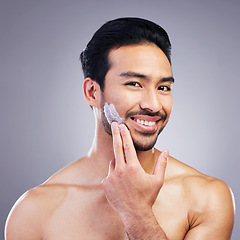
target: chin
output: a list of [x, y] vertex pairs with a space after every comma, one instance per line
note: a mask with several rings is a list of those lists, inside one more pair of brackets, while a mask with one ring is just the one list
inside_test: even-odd
[[153, 148], [155, 144], [146, 146], [136, 145], [134, 144], [136, 152], [137, 151], [147, 151]]
[[163, 130], [165, 126], [165, 124], [159, 131], [151, 134], [144, 132], [146, 133], [140, 133], [141, 135], [141, 137], [137, 139], [139, 140], [133, 138], [133, 141], [135, 149], [138, 151], [147, 151], [153, 148], [155, 145], [159, 135]]
[[145, 143], [143, 143], [143, 141], [138, 142], [133, 140], [133, 142], [134, 146], [137, 151], [147, 151], [151, 149], [155, 146], [157, 139], [157, 137], [152, 141], [151, 142], [149, 141]]

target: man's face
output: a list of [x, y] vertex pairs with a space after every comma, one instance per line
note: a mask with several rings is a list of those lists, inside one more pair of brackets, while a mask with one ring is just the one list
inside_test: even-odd
[[172, 98], [171, 89], [173, 81], [171, 67], [167, 58], [160, 48], [152, 44], [140, 44], [136, 45], [124, 46], [110, 51], [109, 57], [110, 68], [105, 77], [105, 85], [101, 101], [101, 113], [100, 120], [105, 131], [110, 134], [111, 130], [103, 111], [103, 106], [105, 102], [109, 103], [113, 103], [120, 117], [124, 118], [126, 125], [130, 131], [136, 150], [145, 151], [151, 149], [156, 142], [158, 136], [165, 126], [168, 121], [172, 108]]

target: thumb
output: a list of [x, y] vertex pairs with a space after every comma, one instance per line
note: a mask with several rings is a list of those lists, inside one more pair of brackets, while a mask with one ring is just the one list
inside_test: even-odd
[[163, 182], [164, 178], [165, 172], [167, 165], [169, 155], [169, 151], [167, 150], [163, 150], [165, 151], [162, 151], [157, 160], [153, 173], [153, 175], [159, 176]]

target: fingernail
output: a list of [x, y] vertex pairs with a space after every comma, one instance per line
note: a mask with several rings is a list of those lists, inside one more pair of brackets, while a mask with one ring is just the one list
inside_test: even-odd
[[169, 155], [166, 151], [164, 154], [164, 156], [167, 160], [169, 156]]

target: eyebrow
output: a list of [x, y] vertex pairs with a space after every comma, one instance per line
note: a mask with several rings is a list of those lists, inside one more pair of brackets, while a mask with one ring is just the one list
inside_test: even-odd
[[[146, 75], [139, 73], [130, 71], [128, 72], [124, 72], [120, 74], [121, 77], [132, 78], [132, 77], [135, 78], [139, 78], [145, 80], [149, 80], [149, 77]], [[165, 77], [160, 79], [160, 82], [169, 82], [174, 83], [174, 79], [171, 75], [171, 77]]]

